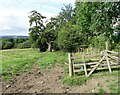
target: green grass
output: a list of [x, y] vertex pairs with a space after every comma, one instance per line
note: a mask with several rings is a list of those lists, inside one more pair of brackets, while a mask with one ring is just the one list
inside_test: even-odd
[[98, 93], [106, 93], [102, 87], [100, 87], [98, 91]]
[[90, 79], [91, 78], [81, 77], [73, 77], [65, 76], [63, 79], [63, 83], [67, 85], [73, 86], [74, 85], [82, 85], [86, 83], [86, 81]]
[[24, 50], [18, 49], [13, 49], [11, 50], [3, 50], [2, 53], [2, 76], [3, 80], [7, 80], [11, 78], [11, 76], [12, 76], [23, 71], [26, 71], [30, 69], [35, 62], [39, 57], [39, 55], [40, 55], [38, 51], [34, 49], [22, 49]]
[[58, 63], [63, 64], [64, 62], [68, 62], [67, 55], [67, 53], [61, 52], [40, 52], [36, 49], [12, 49], [10, 50], [2, 50], [2, 79], [4, 80], [8, 80], [13, 76], [16, 74], [27, 71], [31, 70], [30, 69], [33, 65], [33, 64], [37, 63], [40, 67], [40, 68], [44, 68], [42, 69], [53, 66]]
[[45, 68], [54, 66], [55, 64], [59, 64], [59, 62], [62, 66], [64, 62], [68, 62], [67, 53], [61, 52], [45, 52], [41, 54], [43, 54], [43, 55], [37, 62], [40, 66], [40, 68], [44, 69]]
[[108, 86], [111, 92], [116, 93], [118, 93], [119, 89], [118, 91], [118, 81], [113, 81], [112, 83], [108, 84]]

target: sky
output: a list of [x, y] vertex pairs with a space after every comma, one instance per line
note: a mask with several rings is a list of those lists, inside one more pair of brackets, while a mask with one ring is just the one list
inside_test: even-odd
[[0, 36], [9, 35], [23, 35], [27, 36], [29, 32], [28, 30], [29, 28], [29, 19], [28, 17], [30, 13], [30, 11], [35, 10], [42, 14], [42, 15], [47, 17], [48, 18], [55, 16], [57, 16], [64, 4], [72, 4], [72, 6], [74, 6], [75, 0], [0, 0]]

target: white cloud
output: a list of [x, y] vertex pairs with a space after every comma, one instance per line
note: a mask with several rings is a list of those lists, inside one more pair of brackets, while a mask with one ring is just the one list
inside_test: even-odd
[[55, 2], [67, 4], [71, 3], [74, 4], [76, 0], [52, 0], [50, 1]]
[[28, 16], [30, 11], [35, 9], [36, 10], [49, 19], [49, 18], [57, 15], [58, 12], [59, 14], [60, 8], [64, 5], [62, 4], [67, 4], [72, 3], [72, 4], [76, 1], [74, 0], [23, 0], [25, 1], [19, 0], [0, 0], [0, 32], [2, 32], [2, 34], [0, 34], [1, 35], [11, 35], [9, 34], [14, 35], [12, 34], [19, 35], [27, 35], [28, 33], [29, 24], [29, 20]]
[[[29, 26], [28, 19], [27, 14], [28, 16], [27, 12], [20, 10], [13, 9], [15, 10], [7, 9], [0, 9], [1, 14], [0, 17], [0, 28], [1, 26], [0, 31], [1, 33], [2, 31], [1, 35], [4, 34], [4, 35], [11, 34], [14, 32], [14, 34], [18, 34], [18, 32], [21, 36], [23, 33], [24, 32], [25, 32], [24, 35], [26, 32], [26, 36], [28, 31], [27, 30]], [[18, 29], [18, 31], [14, 28], [18, 27], [20, 29], [25, 29], [25, 31], [19, 31]]]

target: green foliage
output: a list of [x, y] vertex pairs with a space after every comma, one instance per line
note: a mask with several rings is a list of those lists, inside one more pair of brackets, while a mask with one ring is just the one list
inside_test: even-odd
[[13, 48], [13, 43], [11, 42], [6, 42], [4, 43], [3, 41], [2, 45], [3, 47], [1, 48], [5, 49], [9, 49]]
[[7, 39], [3, 39], [2, 42], [2, 49], [10, 49], [14, 47], [14, 40], [9, 38]]
[[[97, 48], [104, 49], [105, 47], [105, 41], [111, 42], [110, 43], [111, 49], [114, 49], [119, 47], [119, 32], [117, 33], [118, 35], [114, 35], [114, 31], [118, 31], [118, 28], [117, 30], [113, 29], [113, 24], [117, 21], [120, 11], [120, 2], [76, 2], [76, 4], [74, 10], [70, 4], [66, 5], [65, 5], [61, 8], [61, 12], [59, 13], [57, 17], [53, 18], [53, 16], [44, 26], [43, 19], [46, 18], [36, 11], [35, 10], [31, 11], [31, 15], [29, 16], [30, 20], [29, 19], [30, 25], [30, 29], [29, 27], [30, 34], [30, 38], [35, 44], [32, 45], [32, 47], [36, 47], [43, 51], [47, 50], [51, 52], [54, 47], [54, 50], [59, 49], [71, 52], [76, 51], [79, 45], [83, 45], [92, 46]], [[43, 48], [44, 46], [44, 50]]]
[[38, 47], [39, 49], [40, 50], [44, 50], [42, 49], [41, 48], [41, 44], [44, 44], [45, 42], [44, 35], [43, 34], [45, 30], [45, 27], [43, 23], [43, 19], [47, 17], [42, 16], [41, 14], [34, 10], [29, 13], [31, 13], [29, 17], [29, 20], [30, 26], [29, 30], [30, 34], [29, 32], [30, 38], [30, 39], [34, 44], [35, 42], [34, 47]]
[[25, 41], [29, 39], [16, 38], [14, 40], [15, 44], [23, 43]]
[[90, 2], [84, 2], [86, 3], [81, 2], [83, 3], [78, 2], [77, 4], [76, 2], [76, 11], [75, 9], [76, 16], [75, 14], [76, 22], [77, 26], [78, 24], [78, 29], [81, 34], [84, 38], [84, 44], [82, 45], [88, 45], [89, 44], [91, 39], [93, 36], [93, 34], [91, 30], [90, 29], [91, 24], [92, 20], [92, 15], [94, 14], [95, 8], [94, 10], [94, 5]]
[[27, 39], [21, 38], [13, 38], [15, 39], [9, 38], [4, 38], [0, 41], [2, 41], [1, 45], [2, 44], [1, 48], [3, 49], [7, 49], [18, 48], [30, 48], [31, 46], [30, 47], [31, 42]]
[[83, 39], [82, 38], [79, 32], [77, 31], [76, 30], [76, 26], [71, 24], [72, 23], [67, 23], [66, 26], [64, 26], [61, 30], [58, 35], [58, 45], [60, 48], [61, 49], [64, 51], [72, 52], [76, 50], [80, 44], [82, 44]]
[[48, 46], [48, 51], [52, 51], [53, 45], [54, 44], [55, 46], [55, 43], [54, 43], [56, 39], [57, 35], [58, 34], [56, 30], [57, 26], [57, 19], [55, 18], [51, 18], [50, 20], [46, 25], [45, 32], [43, 34], [46, 42]]
[[69, 5], [64, 5], [61, 9], [61, 11], [58, 16], [60, 22], [60, 26], [63, 26], [64, 24], [72, 19], [74, 14], [74, 10], [71, 5], [72, 4], [67, 4]]
[[26, 48], [31, 48], [31, 46], [32, 42], [30, 40], [26, 40], [25, 42], [17, 44], [17, 47], [15, 47], [21, 49]]
[[[78, 26], [79, 30], [84, 37], [85, 37], [84, 44], [96, 44], [96, 42], [98, 42], [98, 39], [100, 35], [102, 40], [104, 34], [105, 41], [107, 40], [109, 40], [109, 42], [113, 41], [113, 38], [112, 37], [114, 32], [113, 31], [112, 26], [116, 21], [120, 12], [120, 4], [119, 4], [120, 2], [83, 2], [85, 3], [81, 2], [77, 2], [76, 5], [75, 12], [76, 14], [75, 19], [76, 17], [76, 23]], [[103, 48], [103, 47], [105, 43], [106, 42], [102, 43], [101, 42], [102, 46], [101, 48]], [[101, 40], [99, 39], [99, 43]], [[117, 37], [119, 37], [118, 35]], [[91, 40], [92, 38], [92, 42]], [[95, 41], [96, 39], [97, 41]]]
[[90, 46], [103, 50], [105, 49], [105, 37], [103, 36], [96, 36], [98, 37], [94, 36], [91, 40], [91, 42]]
[[35, 42], [31, 44], [31, 48], [35, 48], [33, 49], [38, 48], [39, 48], [37, 43]]

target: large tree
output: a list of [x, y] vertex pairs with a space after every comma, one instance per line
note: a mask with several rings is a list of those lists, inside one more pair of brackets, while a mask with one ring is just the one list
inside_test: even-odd
[[82, 3], [84, 2], [76, 2], [75, 12], [76, 22], [77, 26], [78, 24], [79, 31], [81, 34], [82, 35], [83, 35], [85, 39], [83, 44], [87, 45], [91, 42], [90, 41], [92, 38], [94, 34], [95, 30], [93, 33], [93, 30], [92, 32], [90, 28], [91, 26], [92, 20], [93, 18], [92, 17], [95, 13], [95, 8], [98, 6], [97, 3], [87, 2]]
[[110, 41], [111, 40], [112, 40], [113, 31], [112, 26], [114, 22], [115, 22], [117, 18], [120, 13], [120, 2], [76, 2], [76, 14], [77, 24], [79, 27], [79, 31], [85, 36], [86, 40], [85, 39], [85, 44], [89, 44], [92, 40], [91, 39], [95, 36], [97, 37], [101, 35], [104, 35], [105, 39], [106, 37], [106, 42]]
[[56, 39], [57, 35], [57, 30], [56, 32], [57, 24], [57, 19], [52, 17], [46, 25], [46, 26], [44, 34], [45, 39], [48, 46], [48, 51], [52, 51], [52, 45]]
[[57, 17], [58, 23], [58, 28], [63, 28], [61, 27], [65, 25], [65, 24], [71, 20], [74, 14], [74, 10], [71, 4], [67, 4], [69, 5], [64, 5], [61, 9], [61, 13], [60, 11]]
[[47, 18], [46, 17], [41, 15], [40, 13], [35, 10], [34, 10], [30, 12], [29, 20], [30, 26], [29, 30], [30, 34], [29, 32], [30, 38], [32, 41], [36, 46], [37, 47], [39, 47], [40, 51], [44, 50], [42, 51], [46, 50], [43, 48], [46, 48], [46, 45], [45, 40], [43, 35], [45, 30], [45, 27], [43, 23], [43, 19]]
[[93, 15], [94, 20], [93, 18], [93, 24], [91, 25], [95, 26], [91, 28], [96, 31], [101, 31], [101, 35], [102, 34], [105, 36], [106, 40], [106, 49], [107, 49], [111, 48], [109, 47], [110, 41], [111, 43], [113, 39], [112, 38], [112, 37], [114, 33], [114, 31], [112, 27], [115, 22], [116, 22], [118, 17], [120, 14], [120, 2], [101, 2], [103, 3], [99, 3], [99, 5], [94, 16]]

